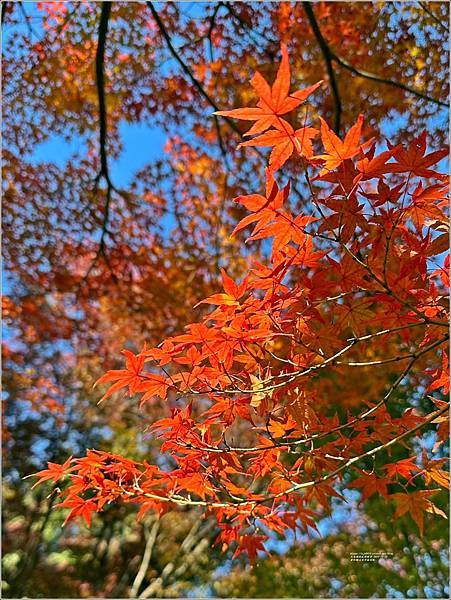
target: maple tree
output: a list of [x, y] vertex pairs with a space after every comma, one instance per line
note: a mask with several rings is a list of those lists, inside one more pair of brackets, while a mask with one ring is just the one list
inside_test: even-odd
[[[91, 533], [71, 524], [60, 531], [62, 511], [47, 486], [32, 487], [20, 478], [43, 468], [43, 460], [64, 464], [69, 454], [80, 456], [85, 448], [101, 448], [110, 455], [129, 455], [139, 465], [159, 459], [160, 437], [141, 435], [142, 424], [156, 421], [167, 408], [179, 405], [177, 391], [197, 386], [195, 362], [201, 359], [200, 369], [213, 358], [203, 351], [205, 330], [194, 326], [184, 335], [199, 336], [159, 370], [149, 357], [128, 358], [125, 368], [145, 359], [145, 390], [139, 391], [140, 372], [133, 369], [117, 382], [119, 391], [97, 407], [100, 394], [91, 384], [106, 370], [123, 370], [119, 350], [125, 346], [136, 355], [145, 342], [152, 347], [213, 306], [239, 312], [249, 296], [291, 289], [300, 269], [311, 269], [314, 307], [306, 317], [318, 334], [312, 351], [335, 352], [341, 333], [365, 335], [376, 310], [371, 302], [347, 303], [348, 295], [321, 306], [328, 287], [364, 286], [358, 264], [331, 248], [332, 228], [349, 247], [357, 231], [370, 237], [368, 203], [375, 212], [412, 198], [404, 216], [415, 229], [404, 238], [403, 273], [405, 286], [412, 271], [425, 260], [439, 282], [447, 267], [440, 254], [448, 245], [441, 200], [447, 183], [428, 172], [433, 167], [417, 155], [442, 148], [447, 90], [441, 22], [446, 22], [446, 2], [426, 9], [420, 4], [298, 3], [207, 3], [190, 12], [182, 4], [94, 3], [4, 3], [5, 141], [4, 191], [5, 261], [10, 272], [4, 313], [16, 336], [4, 346], [6, 372], [5, 465], [8, 472], [7, 543], [11, 558], [26, 548], [14, 578], [20, 596], [32, 572], [37, 581], [37, 557], [54, 553], [47, 528], [62, 547], [74, 548], [74, 532], [79, 530], [79, 549], [90, 547], [96, 565], [96, 542], [112, 551], [112, 518], [117, 536], [138, 537], [154, 519], [152, 511], [132, 526], [135, 503], [107, 504], [93, 516]], [[288, 344], [289, 319], [283, 322], [284, 334], [267, 343], [240, 334], [250, 326], [232, 318], [218, 348], [224, 363], [247, 347], [257, 358], [243, 361], [247, 394], [221, 394], [210, 407], [205, 394], [196, 394], [189, 419], [201, 422], [204, 407], [212, 420], [198, 431], [199, 440], [215, 445], [223, 422], [228, 428], [224, 444], [253, 447], [272, 437], [281, 445], [264, 452], [239, 456], [238, 461], [267, 479], [275, 462], [291, 463], [283, 447], [284, 438], [300, 429], [307, 439], [315, 426], [316, 390], [324, 404], [318, 412], [342, 423], [356, 419], [363, 398], [380, 400], [404, 363], [392, 362], [378, 367], [326, 365], [299, 377], [302, 382], [315, 373], [315, 390], [297, 389], [296, 380], [267, 392], [266, 377], [284, 383], [270, 354], [299, 363]], [[124, 183], [116, 178], [115, 165], [123, 150], [122, 123], [160, 126], [167, 137], [164, 159], [153, 160]], [[406, 481], [400, 473], [388, 481], [383, 466], [395, 462], [381, 450], [381, 467], [373, 474], [370, 459], [363, 459], [365, 474], [351, 468], [333, 482], [338, 494], [360, 476], [354, 488], [369, 493], [372, 484], [391, 495], [400, 492], [402, 483], [415, 492], [420, 485], [442, 486], [444, 463]], [[399, 392], [434, 380], [429, 391], [436, 397], [446, 380], [447, 357], [433, 348], [416, 360], [408, 377], [389, 395], [390, 411], [398, 420], [413, 401]], [[361, 341], [344, 354], [354, 361], [384, 360], [413, 352], [421, 342], [410, 329]], [[361, 112], [366, 116], [360, 134], [385, 145], [387, 135], [394, 147], [352, 145], [341, 182], [321, 171], [341, 153], [336, 139], [343, 141]], [[240, 139], [247, 128], [242, 120], [210, 113], [262, 109], [268, 86], [276, 101], [266, 129]], [[30, 158], [37, 147], [56, 134], [81, 141], [67, 163]], [[121, 556], [113, 570], [128, 572], [121, 595], [128, 595], [133, 583], [137, 552], [144, 553], [145, 545], [128, 547], [134, 560]], [[284, 388], [290, 420], [284, 422], [280, 406], [267, 424], [263, 412], [280, 399]], [[313, 311], [334, 310], [335, 328], [317, 327]], [[293, 86], [288, 88], [286, 66], [276, 86], [279, 59], [288, 64], [282, 41], [289, 46]], [[314, 209], [304, 172], [308, 163], [310, 178], [328, 222]], [[346, 185], [349, 200], [323, 193], [326, 185]], [[166, 538], [177, 521], [176, 503], [168, 502]], [[228, 474], [229, 494], [250, 477]], [[135, 398], [123, 395], [132, 380], [143, 403], [138, 412]], [[319, 518], [328, 511], [313, 494], [308, 503]], [[430, 399], [415, 397], [415, 411], [431, 411]], [[81, 569], [67, 586], [94, 579]], [[188, 483], [195, 491], [204, 479], [194, 470]], [[252, 259], [262, 287], [255, 289], [256, 273], [244, 278]], [[412, 181], [423, 183], [407, 193], [405, 183], [412, 167]], [[233, 281], [224, 276], [224, 293], [218, 290], [222, 266]], [[271, 329], [273, 325], [251, 319], [252, 328]], [[365, 429], [350, 450], [365, 447]], [[331, 130], [329, 148], [324, 144], [321, 129]], [[368, 286], [368, 298], [380, 299], [375, 286]], [[417, 242], [433, 221], [430, 239]], [[304, 459], [313, 477], [321, 468]], [[226, 457], [214, 452], [220, 473]], [[302, 317], [295, 328], [310, 335]], [[256, 70], [262, 73], [255, 86], [248, 84]], [[105, 584], [104, 594], [116, 587], [112, 577]], [[156, 580], [166, 565], [153, 565]], [[252, 539], [243, 537], [243, 547], [252, 550]], [[291, 190], [274, 186], [290, 179]], [[402, 244], [398, 229], [390, 244]], [[397, 263], [394, 247], [386, 260]], [[301, 367], [280, 362], [281, 370]], [[290, 102], [281, 108], [280, 91]], [[184, 505], [183, 511], [198, 510], [198, 505]], [[325, 263], [331, 274], [319, 275]], [[439, 493], [431, 499], [440, 508]], [[210, 299], [192, 310], [202, 297]], [[252, 238], [243, 246], [244, 232]], [[442, 437], [448, 425], [439, 424]], [[175, 379], [183, 371], [186, 381]]]
[[[216, 306], [198, 322], [186, 327], [186, 333], [169, 337], [156, 348], [145, 348], [136, 356], [126, 350], [126, 369], [110, 371], [96, 383], [114, 382], [102, 399], [123, 388], [141, 397], [141, 405], [156, 398], [185, 404], [151, 425], [149, 431], [164, 440], [161, 449], [172, 458], [167, 468], [98, 450], [38, 472], [39, 481], [68, 479], [60, 505], [70, 509], [66, 521], [81, 515], [89, 525], [92, 511], [101, 511], [106, 504], [119, 500], [141, 504], [140, 515], [151, 509], [163, 513], [168, 505], [201, 506], [216, 518], [222, 547], [235, 546], [234, 557], [246, 552], [253, 561], [272, 531], [282, 534], [289, 529], [316, 529], [314, 508], [327, 509], [335, 492], [333, 483], [374, 456], [373, 467], [350, 485], [363, 485], [364, 497], [378, 492], [399, 505], [394, 517], [409, 512], [423, 534], [425, 512], [447, 517], [430, 499], [438, 488], [420, 490], [404, 486], [403, 479], [415, 486], [412, 473], [446, 486], [446, 472], [427, 464], [420, 468], [409, 459], [388, 464], [380, 458], [392, 445], [409, 440], [425, 426], [447, 420], [448, 403], [430, 396], [435, 409], [424, 415], [410, 408], [398, 419], [391, 412], [391, 395], [406, 377], [421, 381], [426, 366], [436, 362], [438, 353], [445, 354], [447, 318], [445, 272], [428, 269], [428, 260], [441, 252], [431, 247], [436, 228], [446, 226], [446, 186], [430, 182], [447, 178], [431, 168], [449, 153], [447, 148], [425, 155], [425, 135], [411, 142], [408, 148], [390, 147], [380, 160], [373, 140], [361, 143], [362, 115], [342, 141], [321, 120], [321, 139], [326, 154], [306, 153], [300, 141], [304, 131], [289, 129], [280, 115], [296, 107], [316, 88], [289, 96], [290, 73], [286, 47], [282, 46], [282, 62], [272, 89], [257, 73], [252, 82], [260, 94], [259, 109], [223, 111], [219, 115], [258, 120], [248, 133], [259, 133], [273, 126], [291, 141], [282, 159], [269, 161], [266, 194], [237, 197], [252, 214], [242, 220], [234, 232], [256, 222], [249, 240], [272, 238], [269, 265], [256, 262], [239, 286], [223, 271], [223, 293], [214, 294], [202, 302]], [[311, 201], [319, 216], [293, 215], [284, 208], [290, 185], [281, 190], [272, 175], [295, 150], [303, 163]], [[385, 367], [380, 386], [360, 398], [345, 386], [349, 369], [375, 369]], [[353, 393], [356, 402], [342, 422], [326, 390], [332, 381], [345, 400]], [[403, 197], [396, 205], [372, 191], [376, 179], [390, 188], [392, 177]], [[422, 191], [428, 221], [411, 216], [418, 188]], [[237, 446], [228, 442], [235, 432], [251, 445]], [[443, 443], [448, 435], [439, 427], [437, 444]], [[401, 486], [404, 491], [388, 493], [387, 487]], [[332, 189], [317, 186], [317, 182], [333, 183]], [[437, 387], [431, 379], [424, 392]], [[395, 371], [386, 365], [400, 365]], [[375, 201], [365, 199], [370, 192]]]

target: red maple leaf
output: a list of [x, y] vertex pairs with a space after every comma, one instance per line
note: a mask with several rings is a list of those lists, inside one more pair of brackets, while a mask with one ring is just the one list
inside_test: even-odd
[[171, 384], [168, 381], [166, 377], [156, 374], [146, 374], [144, 379], [136, 389], [136, 391], [145, 392], [141, 398], [140, 405], [141, 406], [147, 401], [157, 396], [163, 399], [166, 399], [168, 390]]
[[417, 465], [412, 462], [416, 460], [416, 456], [406, 459], [401, 460], [392, 464], [388, 464], [384, 467], [387, 472], [388, 477], [392, 478], [396, 476], [396, 475], [400, 475], [408, 480], [413, 472], [419, 472], [421, 469]]
[[368, 180], [377, 177], [382, 177], [385, 173], [390, 172], [390, 165], [387, 165], [387, 162], [399, 148], [399, 146], [392, 147], [392, 148], [379, 154], [374, 158], [376, 147], [374, 144], [365, 155], [363, 158], [358, 161], [356, 166], [361, 175], [357, 177], [360, 180]]
[[247, 553], [251, 562], [254, 562], [257, 555], [257, 550], [265, 551], [265, 548], [263, 544], [267, 539], [267, 536], [249, 535], [245, 534], [240, 536], [238, 540], [238, 546], [232, 558], [235, 558], [244, 552]]
[[364, 473], [363, 475], [348, 485], [349, 488], [362, 488], [362, 501], [365, 500], [374, 494], [379, 494], [385, 497], [387, 496], [387, 484], [390, 483], [388, 479], [376, 476], [375, 474], [369, 473]]
[[31, 487], [33, 488], [42, 483], [49, 480], [53, 480], [56, 484], [61, 478], [72, 470], [71, 465], [74, 461], [71, 455], [62, 465], [51, 462], [48, 462], [48, 468], [40, 471], [24, 478], [33, 477], [37, 477], [41, 478]]
[[91, 524], [92, 512], [97, 510], [97, 505], [91, 500], [86, 500], [76, 495], [70, 495], [67, 499], [60, 503], [55, 506], [59, 507], [70, 508], [72, 509], [64, 521], [64, 526], [71, 520], [78, 516], [82, 516], [89, 527]]
[[426, 148], [426, 130], [420, 136], [411, 142], [406, 150], [401, 146], [395, 148], [388, 142], [389, 148], [394, 148], [394, 157], [396, 162], [390, 166], [390, 172], [410, 172], [415, 175], [423, 177], [436, 177], [442, 180], [446, 179], [446, 176], [428, 168], [437, 163], [449, 153], [448, 148], [436, 151], [425, 156]]

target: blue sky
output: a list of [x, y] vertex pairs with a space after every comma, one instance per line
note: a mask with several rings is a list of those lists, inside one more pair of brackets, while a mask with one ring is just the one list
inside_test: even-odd
[[[122, 122], [119, 129], [123, 144], [123, 150], [117, 161], [110, 160], [110, 169], [115, 185], [126, 188], [132, 178], [134, 172], [142, 168], [153, 159], [161, 158], [164, 154], [164, 146], [166, 139], [166, 135], [159, 127], [151, 127], [145, 124], [131, 124]], [[62, 168], [73, 154], [83, 153], [84, 145], [81, 140], [66, 141], [63, 136], [53, 135], [44, 142], [35, 146], [33, 153], [30, 157], [30, 161], [35, 164], [50, 160]]]

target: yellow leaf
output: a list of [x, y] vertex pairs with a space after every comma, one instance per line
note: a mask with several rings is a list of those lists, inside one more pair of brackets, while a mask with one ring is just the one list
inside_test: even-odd
[[264, 385], [259, 378], [251, 374], [250, 378], [252, 382], [252, 390], [257, 393], [254, 393], [251, 398], [251, 406], [258, 408], [265, 397], [265, 392], [259, 392], [259, 390], [263, 389]]

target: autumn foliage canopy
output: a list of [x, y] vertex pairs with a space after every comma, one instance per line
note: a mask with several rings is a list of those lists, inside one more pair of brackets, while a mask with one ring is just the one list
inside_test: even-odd
[[[434, 459], [425, 451], [418, 462], [416, 437], [428, 430], [436, 432], [435, 450], [448, 438], [448, 404], [442, 399], [448, 388], [447, 288], [449, 259], [442, 258], [448, 247], [447, 179], [439, 170], [447, 149], [428, 152], [427, 132], [398, 144], [363, 138], [364, 115], [340, 138], [325, 120], [311, 117], [308, 102], [323, 82], [292, 92], [288, 50], [282, 43], [280, 65], [274, 82], [268, 82], [257, 70], [250, 83], [255, 101], [248, 106], [216, 111], [216, 118], [252, 122], [241, 145], [249, 153], [270, 147], [265, 190], [250, 190], [234, 199], [240, 218], [230, 235], [239, 240], [250, 269], [239, 282], [222, 270], [223, 289], [202, 300], [197, 307], [199, 319], [155, 347], [144, 346], [138, 355], [124, 349], [124, 368], [107, 372], [97, 382], [105, 402], [114, 402], [118, 393], [133, 396], [140, 407], [164, 400], [165, 414], [156, 422], [146, 423], [146, 436], [161, 439], [161, 453], [155, 462], [140, 462], [99, 449], [40, 470], [38, 483], [52, 481], [59, 486], [59, 505], [68, 509], [67, 521], [79, 516], [89, 524], [93, 513], [114, 502], [137, 503], [140, 517], [150, 510], [162, 513], [175, 507], [198, 507], [217, 521], [219, 547], [255, 558], [273, 534], [315, 530], [317, 519], [330, 510], [332, 498], [344, 500], [345, 489], [360, 489], [363, 501], [377, 493], [396, 508], [395, 516], [409, 513], [422, 534], [428, 519], [447, 517], [434, 503], [434, 494], [449, 481], [444, 465], [447, 459]], [[290, 185], [304, 185], [307, 195], [303, 212], [292, 212], [289, 202]], [[299, 165], [300, 181], [284, 180], [284, 165], [289, 158]], [[395, 401], [400, 388], [407, 389], [411, 406], [401, 414]], [[400, 445], [408, 449], [408, 458], [394, 461], [391, 450]], [[267, 248], [267, 262], [252, 252], [257, 239]], [[418, 399], [428, 398], [429, 413], [417, 409]]]

